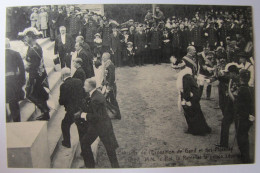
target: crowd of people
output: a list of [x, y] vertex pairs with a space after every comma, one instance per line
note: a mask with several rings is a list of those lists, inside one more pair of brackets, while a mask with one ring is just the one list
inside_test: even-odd
[[115, 152], [118, 147], [110, 118], [121, 119], [121, 115], [118, 103], [116, 99], [117, 89], [115, 78], [115, 68], [126, 66], [141, 66], [148, 64], [172, 63], [172, 68], [180, 70], [177, 82], [177, 88], [180, 94], [180, 105], [183, 109], [188, 126], [187, 132], [196, 135], [204, 135], [211, 133], [211, 129], [207, 123], [200, 106], [204, 85], [208, 86], [206, 92], [207, 100], [211, 100], [211, 83], [218, 81], [219, 97], [219, 106], [223, 114], [219, 147], [229, 147], [229, 128], [232, 122], [236, 121], [237, 139], [243, 162], [249, 164], [249, 149], [248, 132], [254, 118], [254, 65], [252, 29], [252, 24], [250, 13], [250, 9], [230, 11], [209, 11], [205, 14], [197, 12], [190, 18], [183, 16], [175, 16], [165, 19], [163, 12], [157, 6], [153, 14], [149, 9], [142, 23], [136, 22], [132, 19], [120, 24], [114, 20], [87, 10], [83, 10], [73, 6], [59, 6], [57, 10], [52, 6], [48, 14], [45, 8], [41, 6], [39, 14], [37, 8], [34, 8], [30, 18], [32, 26], [17, 34], [28, 47], [27, 54], [25, 58], [25, 66], [20, 54], [10, 49], [10, 44], [7, 38], [6, 43], [6, 101], [9, 105], [11, 116], [15, 122], [21, 121], [18, 101], [24, 99], [24, 93], [22, 88], [25, 83], [25, 70], [30, 75], [26, 84], [26, 98], [32, 102], [43, 112], [36, 120], [50, 120], [48, 104], [49, 92], [48, 77], [44, 66], [42, 49], [36, 41], [40, 35], [46, 38], [48, 28], [50, 33], [50, 40], [55, 42], [54, 51], [55, 57], [54, 64], [61, 67], [63, 83], [60, 88], [59, 104], [65, 106], [66, 114], [61, 124], [63, 138], [62, 145], [70, 149], [70, 126], [75, 122], [78, 128], [82, 153], [86, 167], [95, 167], [91, 146], [98, 135], [105, 145], [112, 167], [119, 167]]

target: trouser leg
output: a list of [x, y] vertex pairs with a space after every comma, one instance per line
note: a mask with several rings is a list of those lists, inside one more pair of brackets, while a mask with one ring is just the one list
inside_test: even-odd
[[199, 93], [200, 99], [202, 97], [204, 85], [200, 85], [199, 88]]
[[221, 131], [220, 144], [221, 146], [228, 147], [229, 139], [229, 132], [230, 126], [233, 121], [233, 106], [231, 107], [229, 107], [231, 105], [226, 105], [227, 107], [225, 110], [224, 117], [222, 121], [221, 127]]
[[71, 126], [74, 122], [72, 118], [72, 117], [73, 116], [68, 113], [66, 113], [64, 119], [62, 120], [61, 127], [63, 138], [64, 143], [71, 145], [69, 144], [71, 144], [70, 139], [70, 128]]
[[89, 127], [86, 133], [82, 136], [81, 140], [81, 144], [82, 156], [84, 160], [85, 166], [88, 168], [95, 168], [95, 162], [92, 150], [91, 149], [91, 145], [96, 139], [98, 137], [96, 129], [93, 127]]
[[18, 101], [13, 101], [9, 103], [10, 113], [11, 111], [11, 116], [14, 122], [19, 122], [21, 121], [20, 114], [20, 110]]
[[65, 66], [65, 56], [63, 55], [58, 55], [60, 56], [60, 60], [61, 68], [64, 68]]
[[211, 94], [211, 90], [212, 86], [210, 83], [207, 87], [207, 92], [206, 90], [207, 98], [210, 98]]
[[114, 148], [107, 147], [105, 146], [108, 157], [110, 161], [112, 169], [113, 168], [119, 168], [119, 165], [118, 160], [116, 154], [116, 152]]
[[249, 150], [249, 137], [248, 132], [250, 128], [251, 124], [248, 120], [242, 120], [244, 121], [239, 121], [237, 135], [237, 141], [241, 155], [242, 162], [245, 163], [250, 163]]

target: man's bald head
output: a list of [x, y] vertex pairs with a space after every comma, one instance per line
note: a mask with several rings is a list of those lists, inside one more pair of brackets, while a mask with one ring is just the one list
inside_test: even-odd
[[104, 52], [106, 53], [103, 53], [102, 57], [102, 61], [106, 62], [106, 61], [110, 59], [110, 54], [108, 52]]
[[82, 36], [77, 36], [76, 39], [76, 43], [83, 43], [84, 41], [84, 37]]
[[187, 49], [187, 53], [193, 56], [196, 54], [196, 50], [194, 46], [188, 46]]
[[64, 67], [61, 71], [61, 75], [63, 80], [66, 78], [71, 76], [71, 72], [70, 68], [65, 67], [65, 69]]

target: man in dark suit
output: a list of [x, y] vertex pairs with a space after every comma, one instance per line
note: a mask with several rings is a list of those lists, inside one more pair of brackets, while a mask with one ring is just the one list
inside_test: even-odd
[[[61, 72], [64, 83], [60, 85], [60, 92], [59, 103], [60, 105], [64, 105], [66, 112], [64, 119], [62, 121], [61, 126], [63, 137], [62, 145], [68, 148], [72, 147], [71, 146], [70, 137], [70, 126], [75, 122], [74, 119], [74, 113], [78, 112], [80, 109], [81, 102], [83, 98], [84, 91], [83, 88], [83, 84], [81, 80], [75, 78], [71, 78], [70, 73], [70, 69], [68, 68], [63, 68]], [[76, 127], [78, 127], [79, 135], [80, 136], [81, 132], [80, 134], [79, 126]]]
[[58, 13], [54, 5], [51, 6], [51, 10], [48, 14], [48, 23], [50, 31], [50, 40], [53, 41], [54, 41], [58, 34], [57, 21]]
[[10, 43], [9, 39], [6, 39], [6, 44], [5, 42], [6, 50], [5, 48], [6, 56], [6, 75], [5, 73], [6, 79], [6, 103], [9, 103], [9, 107], [11, 115], [12, 118], [14, 122], [19, 122], [21, 121], [20, 116], [19, 101], [23, 99], [24, 99], [24, 93], [22, 89], [22, 88], [25, 83], [25, 70], [23, 61], [19, 53], [10, 49]]
[[105, 147], [112, 167], [115, 168], [119, 168], [119, 164], [117, 158], [115, 150], [119, 147], [113, 130], [112, 122], [107, 113], [106, 106], [106, 99], [100, 91], [96, 89], [96, 82], [94, 78], [91, 78], [86, 80], [84, 84], [84, 88], [85, 92], [89, 93], [90, 99], [88, 103], [85, 102], [82, 106], [84, 113], [78, 112], [74, 115], [75, 120], [84, 121], [89, 123], [85, 127], [86, 130], [81, 138], [81, 144], [82, 156], [84, 160], [85, 166], [88, 168], [95, 168], [95, 163], [93, 155], [91, 148], [91, 144], [95, 141], [98, 136], [101, 140]]
[[81, 43], [84, 50], [87, 52], [91, 53], [91, 49], [88, 43], [84, 42], [84, 37], [82, 36], [77, 36], [76, 39], [76, 43]]
[[57, 57], [57, 54], [59, 54], [61, 64], [61, 68], [64, 68], [66, 66], [70, 68], [71, 64], [71, 52], [73, 52], [74, 44], [75, 46], [74, 41], [70, 35], [68, 34], [66, 34], [66, 28], [63, 26], [61, 26], [60, 29], [60, 35], [57, 37], [56, 37], [54, 49], [54, 53]]
[[89, 52], [86, 52], [83, 48], [83, 47], [82, 43], [76, 43], [75, 45], [75, 49], [77, 53], [77, 58], [83, 59], [82, 60], [82, 67], [85, 72], [86, 76], [86, 78], [90, 78], [94, 76], [93, 63], [92, 58], [94, 58], [90, 55], [93, 55]]
[[83, 83], [85, 82], [86, 76], [85, 72], [82, 67], [81, 68], [83, 62], [82, 59], [78, 58], [77, 58], [73, 60], [73, 65], [76, 69], [76, 70], [72, 77], [75, 78], [80, 79], [82, 82]]
[[136, 57], [135, 62], [138, 63], [139, 66], [144, 65], [145, 51], [147, 47], [147, 40], [146, 35], [143, 30], [142, 26], [141, 26], [137, 28], [137, 31], [134, 36], [135, 43]]
[[107, 72], [106, 77], [104, 80], [103, 84], [106, 86], [106, 96], [107, 98], [113, 106], [116, 109], [117, 113], [115, 117], [115, 118], [120, 120], [121, 119], [121, 115], [120, 110], [118, 103], [116, 99], [117, 93], [117, 87], [115, 81], [115, 67], [113, 63], [110, 58], [110, 54], [108, 53], [104, 53], [102, 56], [102, 63], [103, 63], [105, 67], [105, 71]]
[[115, 63], [115, 66], [119, 67], [121, 66], [122, 58], [122, 49], [121, 42], [123, 42], [123, 38], [122, 34], [119, 33], [116, 27], [113, 27], [112, 31], [114, 31], [111, 34], [111, 44], [110, 48], [111, 46], [111, 51], [113, 55], [113, 63]]

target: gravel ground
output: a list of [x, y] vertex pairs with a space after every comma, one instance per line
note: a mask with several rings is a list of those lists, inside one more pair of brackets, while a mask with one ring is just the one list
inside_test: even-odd
[[[143, 67], [125, 67], [116, 69], [116, 77], [118, 89], [118, 95], [117, 97], [121, 111], [122, 116], [122, 120], [113, 120], [114, 131], [120, 147], [116, 150], [120, 167], [125, 168], [165, 167], [182, 166], [222, 165], [225, 164], [240, 164], [239, 152], [236, 141], [234, 143], [235, 131], [233, 123], [230, 129], [230, 145], [234, 144], [234, 148], [223, 151], [215, 147], [215, 144], [219, 142], [220, 134], [220, 126], [222, 117], [220, 109], [214, 109], [217, 104], [217, 100], [206, 101], [203, 98], [201, 102], [202, 110], [209, 125], [212, 129], [212, 133], [205, 136], [195, 136], [184, 133], [187, 129], [186, 122], [183, 115], [179, 113], [177, 106], [178, 94], [175, 87], [176, 77], [176, 72], [170, 68], [168, 64], [160, 65], [147, 65]], [[102, 142], [100, 141], [97, 159], [97, 168], [110, 168], [110, 163], [107, 156]], [[216, 86], [212, 93], [213, 100], [217, 94]], [[254, 126], [251, 130], [251, 141], [253, 141], [254, 131]], [[251, 142], [251, 149], [254, 146]]]

